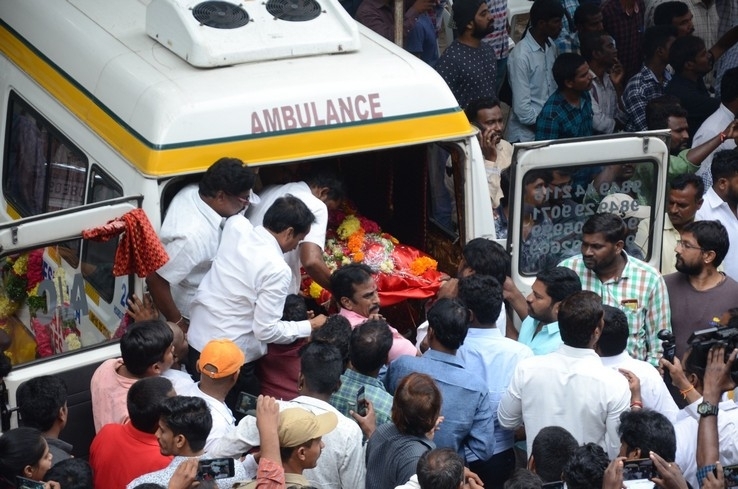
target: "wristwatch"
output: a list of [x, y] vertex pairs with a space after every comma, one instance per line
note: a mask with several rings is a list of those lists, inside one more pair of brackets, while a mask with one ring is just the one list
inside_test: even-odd
[[705, 401], [697, 405], [697, 412], [701, 417], [710, 416], [714, 416], [718, 414], [718, 406], [712, 404], [706, 401]]

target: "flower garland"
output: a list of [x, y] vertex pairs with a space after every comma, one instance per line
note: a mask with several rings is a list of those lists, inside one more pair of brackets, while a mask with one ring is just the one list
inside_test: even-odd
[[[57, 312], [49, 324], [43, 325], [38, 318], [38, 311], [46, 309], [46, 296], [38, 294], [39, 285], [43, 279], [43, 247], [30, 252], [5, 258], [0, 269], [2, 276], [0, 283], [0, 326], [13, 338], [9, 324], [12, 317], [17, 317], [18, 310], [25, 305], [28, 307], [30, 316], [30, 329], [34, 336], [36, 345], [35, 352], [38, 357], [45, 357], [65, 351], [78, 349], [82, 346], [74, 317], [61, 321]], [[69, 298], [63, 268], [58, 267], [54, 281], [60, 304], [69, 305]], [[30, 360], [34, 358], [14, 358], [8, 351], [14, 364]], [[60, 340], [53, 342], [55, 331]]]
[[[380, 296], [383, 292], [393, 294], [395, 302], [399, 301], [404, 290], [415, 289], [415, 294], [409, 292], [407, 297], [415, 297], [419, 289], [437, 290], [436, 282], [438, 282], [437, 261], [416, 249], [402, 245], [391, 235], [383, 232], [376, 222], [359, 215], [354, 207], [349, 203], [345, 203], [342, 209], [329, 213], [329, 227], [323, 257], [327, 267], [332, 272], [349, 263], [364, 263], [382, 276], [378, 282]], [[330, 297], [330, 293], [308, 278], [303, 284], [303, 289], [306, 294], [322, 303], [326, 302]]]

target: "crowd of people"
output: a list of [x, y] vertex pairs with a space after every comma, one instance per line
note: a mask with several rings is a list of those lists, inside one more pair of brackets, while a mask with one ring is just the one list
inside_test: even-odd
[[[511, 142], [568, 138], [626, 130], [669, 129], [671, 136], [662, 271], [646, 264], [629, 219], [647, 216], [627, 192], [604, 196], [603, 203], [630, 211], [596, 213], [582, 222], [580, 244], [569, 256], [549, 255], [546, 267], [533, 243], [535, 219], [523, 224], [522, 260], [536, 272], [531, 294], [524, 296], [510, 278], [510, 256], [500, 244], [477, 237], [464, 245], [456, 276], [443, 282], [412, 342], [381, 315], [375, 269], [355, 262], [330, 271], [323, 259], [329, 212], [338, 208], [346, 192], [338, 176], [318, 170], [303, 180], [254, 190], [259, 176], [239, 159], [225, 157], [213, 164], [198, 183], [182, 187], [169, 205], [159, 236], [170, 260], [146, 278], [150, 296], [131, 299], [128, 312], [134, 320], [120, 340], [121, 357], [104, 361], [94, 373], [90, 387], [95, 436], [88, 461], [72, 456], [73, 447], [63, 439], [68, 418], [66, 385], [56, 376], [39, 376], [19, 386], [17, 397], [20, 426], [0, 436], [0, 489], [20, 487], [121, 489], [258, 488], [309, 487], [332, 489], [456, 488], [527, 489], [562, 481], [569, 489], [620, 489], [632, 475], [666, 489], [725, 487], [723, 468], [738, 463], [734, 362], [738, 340], [738, 149], [738, 57], [735, 1], [608, 0], [596, 2], [534, 0], [525, 36], [510, 51], [505, 0], [456, 0], [451, 8], [443, 1], [417, 0], [405, 3], [402, 45], [437, 69], [478, 131], [499, 238], [508, 232]], [[394, 8], [385, 0], [342, 3], [358, 21], [394, 41]], [[526, 210], [569, 184], [567, 172], [533, 170], [523, 178]], [[313, 311], [300, 292], [303, 274], [332, 293], [333, 314]], [[710, 324], [724, 327], [723, 341], [691, 341], [690, 336]], [[505, 119], [498, 95], [506, 79], [511, 90], [509, 123]]]

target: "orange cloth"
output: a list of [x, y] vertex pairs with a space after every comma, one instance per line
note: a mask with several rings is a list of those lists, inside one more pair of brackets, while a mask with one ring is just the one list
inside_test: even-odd
[[118, 234], [123, 234], [117, 247], [113, 271], [113, 275], [118, 276], [135, 273], [140, 277], [145, 277], [157, 270], [167, 262], [169, 257], [146, 215], [142, 209], [135, 209], [101, 227], [83, 231], [82, 238], [98, 241], [107, 241]]

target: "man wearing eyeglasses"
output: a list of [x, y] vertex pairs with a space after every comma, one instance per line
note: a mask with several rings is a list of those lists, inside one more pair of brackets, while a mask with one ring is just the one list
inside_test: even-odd
[[155, 305], [167, 321], [177, 324], [186, 333], [189, 326], [189, 309], [200, 282], [210, 268], [218, 247], [225, 219], [243, 211], [249, 205], [256, 176], [255, 171], [236, 158], [220, 158], [206, 171], [199, 183], [187, 185], [175, 195], [166, 211], [159, 236], [169, 256], [169, 261], [158, 270], [147, 277], [146, 281]]
[[664, 277], [670, 299], [672, 329], [676, 339], [676, 353], [680, 356], [686, 351], [688, 339], [693, 331], [707, 328], [712, 320], [736, 305], [738, 294], [738, 282], [720, 272], [718, 268], [727, 254], [730, 244], [727, 229], [718, 221], [695, 221], [684, 226], [676, 245], [676, 272]]

